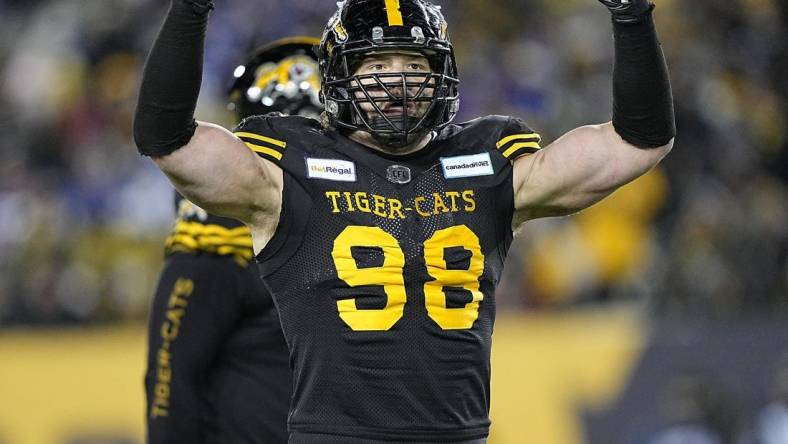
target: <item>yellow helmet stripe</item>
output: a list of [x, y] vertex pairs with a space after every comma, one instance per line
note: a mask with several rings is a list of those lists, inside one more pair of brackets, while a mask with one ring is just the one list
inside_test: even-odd
[[404, 24], [402, 15], [400, 9], [400, 4], [399, 0], [385, 0], [385, 6], [387, 13], [389, 26], [403, 26]]

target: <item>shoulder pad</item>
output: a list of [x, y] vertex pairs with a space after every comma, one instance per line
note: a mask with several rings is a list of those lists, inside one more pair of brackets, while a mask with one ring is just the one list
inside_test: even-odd
[[474, 139], [481, 139], [487, 141], [508, 160], [513, 160], [520, 156], [534, 153], [540, 149], [540, 136], [528, 127], [524, 121], [518, 118], [499, 115], [489, 115], [447, 127], [447, 131], [451, 134], [465, 133], [474, 135]]
[[288, 116], [277, 113], [279, 115], [271, 116], [269, 120], [273, 129], [284, 136], [289, 132], [302, 133], [306, 131], [317, 130], [321, 129], [321, 123], [315, 119], [301, 116], [292, 115]]
[[316, 120], [298, 116], [285, 116], [279, 113], [271, 113], [269, 114], [249, 117], [240, 122], [233, 132], [247, 147], [262, 157], [275, 163], [279, 164], [287, 147], [287, 141], [297, 135], [310, 130], [319, 129], [320, 125]]
[[488, 133], [492, 135], [500, 132], [501, 127], [505, 125], [509, 118], [505, 116], [493, 115], [487, 115], [489, 116], [480, 117], [464, 122], [453, 125], [452, 126], [458, 127], [457, 130], [462, 131], [468, 131]]
[[497, 136], [496, 145], [497, 150], [506, 158], [510, 160], [514, 160], [520, 156], [533, 154], [541, 149], [540, 143], [541, 139], [540, 135], [533, 131], [522, 119], [514, 117], [494, 116], [490, 116], [496, 118], [497, 122], [501, 125], [501, 129]]

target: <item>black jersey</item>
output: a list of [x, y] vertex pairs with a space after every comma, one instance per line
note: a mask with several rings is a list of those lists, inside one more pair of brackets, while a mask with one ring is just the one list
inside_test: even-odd
[[173, 230], [167, 238], [165, 244], [165, 251], [168, 255], [177, 252], [202, 252], [233, 257], [242, 264], [246, 264], [253, 257], [251, 234], [249, 228], [238, 220], [218, 216], [208, 213], [179, 194], [175, 191], [175, 205], [177, 217]]
[[253, 267], [241, 267], [231, 257], [209, 254], [176, 252], [167, 257], [151, 306], [148, 339], [148, 361], [145, 382], [147, 401], [147, 426], [146, 443], [151, 444], [187, 443], [192, 444], [232, 443], [237, 444], [271, 444], [287, 442], [286, 420], [291, 392], [291, 379], [286, 346], [272, 301]]
[[262, 274], [277, 304], [294, 371], [294, 393], [289, 418], [290, 436], [339, 436], [396, 441], [463, 441], [487, 436], [489, 425], [490, 344], [495, 312], [494, 293], [512, 237], [513, 196], [511, 159], [538, 150], [539, 137], [518, 119], [494, 116], [445, 127], [426, 148], [412, 155], [390, 157], [366, 148], [331, 130], [322, 130], [316, 121], [295, 117], [253, 117], [242, 122], [236, 133], [249, 147], [284, 170], [283, 206], [278, 227], [269, 244], [257, 257]]
[[167, 257], [150, 310], [148, 363], [145, 381], [148, 409], [146, 441], [152, 444], [177, 442], [200, 443], [282, 443], [287, 441], [286, 419], [292, 386], [286, 345], [271, 297], [261, 281], [255, 267], [248, 265], [253, 255], [250, 230], [239, 221], [210, 214], [176, 193], [175, 202], [177, 217], [173, 230], [166, 242]]

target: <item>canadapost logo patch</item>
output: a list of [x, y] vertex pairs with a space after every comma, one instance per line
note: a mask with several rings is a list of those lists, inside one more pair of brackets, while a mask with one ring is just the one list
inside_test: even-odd
[[353, 162], [335, 159], [306, 158], [307, 173], [309, 178], [348, 182], [356, 182], [356, 177], [355, 165]]
[[441, 162], [443, 169], [444, 177], [448, 179], [490, 175], [494, 174], [494, 170], [492, 164], [489, 153], [479, 153], [479, 154], [460, 156], [441, 158]]

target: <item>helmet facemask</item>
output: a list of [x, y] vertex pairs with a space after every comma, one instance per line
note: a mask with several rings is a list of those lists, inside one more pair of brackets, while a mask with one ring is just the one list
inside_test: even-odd
[[[346, 126], [343, 118], [337, 122], [338, 126], [350, 129], [358, 129], [368, 132], [378, 141], [393, 148], [400, 148], [413, 143], [438, 126], [451, 103], [457, 98], [447, 93], [457, 81], [443, 74], [436, 73], [431, 67], [429, 72], [395, 72], [356, 74], [327, 83], [340, 95], [329, 99], [337, 104], [337, 108], [346, 108], [346, 116], [351, 124]], [[349, 71], [361, 63], [360, 62], [348, 62]]]

